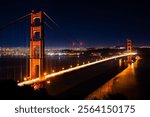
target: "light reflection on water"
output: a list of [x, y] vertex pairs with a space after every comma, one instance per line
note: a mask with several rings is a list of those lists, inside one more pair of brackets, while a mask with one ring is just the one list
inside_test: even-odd
[[[124, 96], [125, 99], [136, 99], [138, 96], [139, 95], [138, 90], [134, 90], [137, 89], [139, 83], [138, 82], [136, 74], [136, 70], [138, 67], [139, 61], [141, 60], [136, 60], [136, 62], [129, 64], [128, 63], [128, 67], [120, 73], [118, 74], [109, 81], [103, 85], [95, 91], [86, 97], [85, 99], [110, 99], [109, 95], [115, 95], [117, 96], [118, 94], [122, 96]], [[119, 59], [119, 66], [121, 66], [121, 61], [123, 60]]]
[[119, 67], [123, 66], [122, 65], [122, 59], [119, 59]]

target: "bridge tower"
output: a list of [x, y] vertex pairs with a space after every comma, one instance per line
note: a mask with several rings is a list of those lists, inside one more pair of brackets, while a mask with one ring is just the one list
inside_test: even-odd
[[127, 52], [130, 53], [132, 52], [132, 41], [128, 39], [127, 40]]
[[[131, 54], [132, 52], [132, 41], [129, 39], [127, 39], [127, 53]], [[130, 55], [129, 57], [128, 55], [127, 61], [130, 62], [131, 62], [132, 58], [132, 55]]]
[[39, 79], [43, 79], [44, 77], [44, 39], [43, 22], [43, 12], [41, 11], [37, 13], [34, 12], [34, 9], [31, 14], [31, 18], [30, 35], [30, 79], [35, 79], [33, 78], [39, 77]]

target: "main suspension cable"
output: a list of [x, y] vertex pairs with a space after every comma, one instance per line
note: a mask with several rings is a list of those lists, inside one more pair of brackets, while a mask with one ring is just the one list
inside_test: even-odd
[[50, 17], [47, 13], [43, 12], [46, 17], [59, 28], [61, 27]]
[[53, 30], [53, 28], [46, 22], [43, 23], [48, 27], [49, 30]]
[[11, 25], [21, 20], [22, 20], [27, 17], [31, 15], [31, 13], [28, 14], [23, 16], [9, 23], [5, 25], [0, 28], [0, 31], [4, 29], [10, 25]]

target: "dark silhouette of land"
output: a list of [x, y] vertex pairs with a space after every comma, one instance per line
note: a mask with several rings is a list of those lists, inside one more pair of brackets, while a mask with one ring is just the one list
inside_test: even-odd
[[54, 97], [53, 97], [49, 95], [48, 95], [47, 91], [43, 88], [36, 90], [32, 89], [34, 88], [30, 86], [27, 86], [19, 87], [15, 81], [10, 80], [6, 80], [4, 81], [0, 81], [0, 99], [10, 99], [8, 100], [13, 99], [13, 100], [16, 99], [23, 99], [21, 100], [28, 99], [36, 99], [34, 100], [39, 99], [54, 99]]

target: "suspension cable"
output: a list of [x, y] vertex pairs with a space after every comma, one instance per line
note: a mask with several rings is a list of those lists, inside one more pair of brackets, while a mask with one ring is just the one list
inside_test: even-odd
[[12, 21], [9, 23], [5, 25], [0, 28], [0, 31], [4, 29], [10, 25], [15, 23], [21, 20], [22, 20], [27, 17], [31, 15], [31, 13], [28, 14], [23, 16], [13, 21]]
[[50, 17], [47, 13], [43, 12], [46, 17], [59, 28], [61, 27]]
[[53, 28], [46, 22], [43, 23], [49, 28], [47, 29], [53, 30]]
[[[66, 38], [69, 42], [70, 40], [71, 34], [70, 34], [62, 29], [49, 15], [47, 13], [43, 12], [43, 13], [50, 21], [51, 22], [57, 27]], [[53, 30], [52, 29], [52, 28], [48, 23], [44, 22], [44, 23], [50, 30], [49, 31]]]

